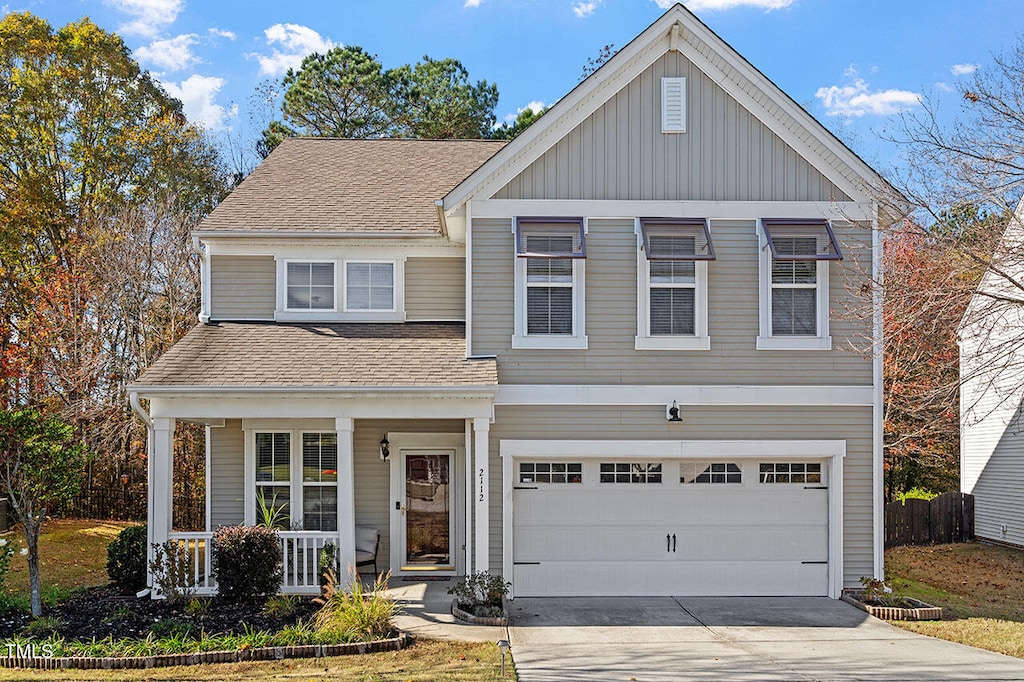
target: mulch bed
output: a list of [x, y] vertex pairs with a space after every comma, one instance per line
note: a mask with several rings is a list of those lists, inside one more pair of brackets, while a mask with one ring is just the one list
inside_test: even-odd
[[[300, 620], [308, 620], [318, 607], [309, 597], [299, 600], [293, 613], [283, 616], [272, 617], [266, 614], [261, 606], [246, 604], [229, 604], [213, 598], [206, 613], [189, 615], [185, 605], [171, 606], [166, 601], [122, 595], [107, 586], [79, 592], [55, 607], [44, 608], [44, 615], [58, 618], [63, 623], [58, 632], [66, 639], [90, 640], [94, 638], [145, 638], [157, 625], [158, 634], [189, 631], [198, 637], [201, 632], [208, 634], [244, 634], [245, 628], [275, 632]], [[12, 617], [0, 618], [0, 638], [8, 638], [21, 632], [31, 619], [28, 615], [19, 614]]]

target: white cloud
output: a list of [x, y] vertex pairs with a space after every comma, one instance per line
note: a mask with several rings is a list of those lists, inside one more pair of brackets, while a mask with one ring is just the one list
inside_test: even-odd
[[579, 18], [585, 18], [592, 15], [600, 3], [600, 0], [593, 0], [587, 1], [581, 0], [572, 6], [574, 14]]
[[852, 79], [852, 83], [819, 88], [814, 95], [823, 102], [828, 116], [863, 116], [868, 114], [885, 116], [897, 113], [920, 104], [921, 100], [920, 94], [904, 90], [892, 89], [881, 91], [871, 91], [869, 84], [859, 76], [856, 69], [851, 66], [843, 73], [846, 77]]
[[213, 27], [208, 29], [208, 33], [213, 37], [221, 37], [226, 38], [231, 41], [236, 41], [236, 35], [234, 32]]
[[271, 55], [249, 54], [245, 56], [257, 59], [260, 66], [260, 74], [275, 77], [282, 75], [290, 68], [298, 68], [303, 58], [314, 52], [325, 52], [336, 46], [332, 41], [323, 37], [316, 31], [308, 27], [296, 24], [287, 23], [274, 25], [264, 30], [267, 46], [275, 46]]
[[[696, 12], [703, 11], [713, 11], [726, 10], [746, 6], [771, 10], [782, 9], [790, 6], [795, 0], [684, 0], [684, 4], [692, 11]], [[660, 9], [667, 9], [678, 2], [678, 0], [653, 0]]]
[[133, 53], [140, 61], [149, 63], [170, 72], [181, 70], [200, 62], [199, 58], [193, 54], [191, 47], [198, 43], [198, 34], [184, 34], [173, 38], [153, 41], [150, 45], [137, 48]]
[[934, 87], [938, 90], [943, 92], [950, 93], [954, 92], [956, 90], [951, 86], [944, 82], [936, 82]]
[[131, 35], [139, 35], [149, 37], [155, 37], [159, 32], [161, 28], [174, 22], [184, 6], [184, 0], [105, 0], [107, 4], [111, 5], [120, 11], [131, 16], [133, 20], [118, 29], [120, 33]]
[[532, 110], [535, 114], [540, 112], [547, 106], [543, 101], [536, 100], [529, 102], [525, 107], [520, 107], [513, 113], [509, 113], [504, 116], [504, 121], [510, 124], [513, 124], [521, 113], [527, 109]]
[[464, 4], [464, 8], [472, 8], [479, 7], [482, 1], [483, 0], [465, 0]]
[[238, 111], [237, 105], [226, 108], [214, 101], [225, 82], [223, 78], [202, 76], [194, 73], [179, 84], [171, 82], [162, 83], [169, 94], [182, 102], [185, 113], [189, 121], [210, 131], [224, 130], [229, 119], [237, 117]]
[[950, 68], [950, 72], [955, 76], [960, 76], [973, 74], [979, 68], [978, 64], [963, 63], [965, 64], [955, 64]]

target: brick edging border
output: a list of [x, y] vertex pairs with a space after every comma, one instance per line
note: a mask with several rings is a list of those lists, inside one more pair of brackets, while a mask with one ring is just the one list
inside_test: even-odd
[[452, 601], [451, 608], [451, 614], [456, 618], [471, 624], [477, 625], [506, 627], [508, 624], [508, 607], [506, 599], [503, 596], [502, 604], [505, 615], [501, 617], [480, 617], [469, 613], [459, 608], [457, 599]]
[[942, 609], [911, 598], [906, 598], [910, 603], [914, 604], [914, 608], [909, 608], [878, 606], [867, 604], [859, 600], [859, 593], [844, 591], [841, 596], [842, 600], [878, 618], [886, 620], [902, 620], [909, 621], [932, 620], [942, 620]]
[[401, 650], [410, 644], [412, 638], [406, 633], [400, 633], [397, 637], [360, 643], [304, 645], [254, 648], [253, 649], [131, 657], [0, 657], [0, 668], [57, 669], [145, 669], [172, 666], [185, 666], [215, 663], [232, 663], [250, 661], [262, 661], [298, 658], [318, 658]]

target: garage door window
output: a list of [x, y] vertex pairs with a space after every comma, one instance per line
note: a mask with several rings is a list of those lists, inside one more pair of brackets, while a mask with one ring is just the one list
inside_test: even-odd
[[578, 462], [524, 462], [519, 464], [519, 483], [526, 483], [582, 484], [582, 464]]
[[702, 463], [687, 463], [681, 464], [680, 483], [717, 484], [737, 484], [742, 483], [742, 473], [738, 463], [724, 462]]
[[803, 463], [797, 462], [781, 463], [777, 462], [771, 463], [761, 462], [759, 466], [759, 477], [760, 483], [775, 484], [789, 484], [822, 483], [821, 463]]
[[660, 484], [662, 480], [662, 463], [628, 463], [616, 462], [608, 463], [602, 462], [600, 466], [600, 483], [633, 483], [646, 484], [655, 483]]

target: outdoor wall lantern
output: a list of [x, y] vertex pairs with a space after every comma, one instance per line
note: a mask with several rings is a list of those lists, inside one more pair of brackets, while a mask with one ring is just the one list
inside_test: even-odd
[[672, 404], [667, 409], [667, 420], [670, 422], [681, 422], [683, 421], [679, 413], [680, 411], [678, 406], [677, 401], [673, 400]]
[[390, 444], [386, 434], [385, 434], [380, 442], [380, 460], [386, 461], [390, 455], [390, 451], [389, 446]]

